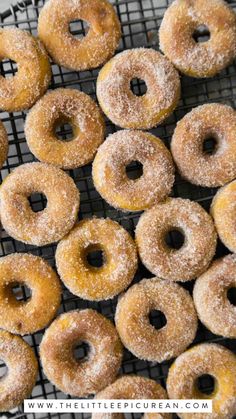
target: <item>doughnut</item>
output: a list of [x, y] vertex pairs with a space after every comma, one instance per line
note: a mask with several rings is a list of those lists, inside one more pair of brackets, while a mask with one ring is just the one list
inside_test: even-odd
[[[147, 209], [157, 202], [161, 201], [167, 197], [171, 191], [174, 181], [174, 167], [171, 155], [160, 139], [148, 133], [134, 130], [121, 130], [109, 136], [104, 143], [100, 146], [94, 161], [92, 174], [95, 187], [104, 199], [111, 205], [116, 208], [126, 211], [137, 211]], [[143, 170], [143, 175], [138, 179], [130, 179], [126, 173], [126, 166], [133, 161], [138, 161], [142, 164]]]
[[7, 412], [21, 404], [26, 398], [28, 398], [35, 384], [38, 370], [37, 360], [31, 347], [20, 337], [3, 330], [0, 330], [0, 357], [7, 367], [7, 373], [1, 378], [0, 389], [0, 412]]
[[[58, 273], [66, 286], [72, 293], [86, 300], [104, 300], [112, 298], [128, 287], [132, 280], [137, 269], [137, 252], [135, 243], [127, 231], [116, 222], [109, 219], [103, 219], [93, 218], [80, 221], [67, 236], [60, 241], [57, 247], [55, 256]], [[103, 251], [103, 265], [99, 267], [90, 266], [87, 259], [88, 254], [97, 250]]]
[[[61, 295], [61, 288], [59, 280], [56, 274], [50, 266], [40, 257], [25, 253], [16, 253], [0, 258], [0, 327], [14, 333], [22, 335], [33, 333], [44, 328], [55, 316], [60, 305]], [[27, 301], [18, 301], [15, 296], [12, 290], [17, 283], [23, 284], [28, 286], [32, 293], [31, 298]]]
[[211, 206], [211, 214], [214, 220], [217, 231], [220, 239], [227, 248], [232, 252], [236, 252], [236, 228], [235, 224], [236, 204], [236, 180], [219, 189], [213, 199]]
[[[46, 47], [48, 52], [54, 61], [56, 63], [67, 68], [78, 71], [95, 68], [104, 63], [113, 55], [119, 43], [121, 35], [120, 23], [112, 5], [106, 0], [69, 0], [49, 0], [40, 12], [38, 23], [38, 29], [39, 37]], [[87, 22], [90, 27], [85, 37], [78, 39], [70, 33], [69, 23], [79, 19]]]
[[230, 338], [236, 338], [236, 307], [231, 303], [227, 297], [228, 290], [236, 287], [236, 255], [228, 255], [215, 261], [205, 273], [198, 278], [195, 284], [193, 294], [195, 306], [200, 320], [212, 333]]
[[[217, 240], [217, 236], [212, 218], [200, 205], [187, 199], [175, 198], [168, 198], [166, 202], [158, 204], [141, 215], [136, 228], [136, 242], [138, 247], [138, 251], [142, 262], [149, 271], [163, 279], [185, 282], [193, 279], [205, 271], [209, 265], [215, 253]], [[167, 234], [173, 231], [178, 231], [184, 238], [184, 244], [178, 249], [173, 248], [166, 243]]]
[[[77, 90], [60, 88], [48, 93], [36, 103], [27, 116], [25, 127], [25, 132], [27, 143], [31, 152], [41, 161], [58, 166], [64, 169], [71, 169], [85, 165], [92, 161], [99, 145], [101, 144], [104, 138], [105, 124], [100, 110], [94, 101], [86, 94]], [[69, 141], [60, 141], [56, 134], [56, 127], [66, 123], [72, 124], [73, 132], [73, 138]]]
[[[78, 397], [85, 397], [91, 394], [95, 394], [114, 381], [121, 365], [123, 349], [116, 330], [111, 321], [92, 309], [87, 309], [79, 311], [77, 310], [61, 314], [46, 331], [40, 346], [40, 355], [44, 371], [49, 380], [63, 392]], [[81, 361], [76, 359], [73, 352], [76, 346], [82, 342], [86, 342], [90, 348], [88, 357]]]
[[[42, 163], [27, 163], [18, 167], [6, 177], [0, 188], [0, 205], [1, 221], [3, 226], [10, 236], [17, 240], [30, 244], [38, 246], [43, 246], [57, 241], [67, 234], [74, 224], [77, 216], [79, 205], [79, 192], [71, 178], [61, 170], [55, 167]], [[36, 213], [31, 209], [28, 197], [35, 193], [40, 193], [45, 194], [47, 201], [47, 205], [45, 209]]]
[[[142, 280], [137, 284], [133, 285], [128, 291], [121, 296], [118, 302], [115, 317], [116, 327], [122, 342], [127, 349], [139, 359], [160, 363], [178, 355], [183, 352], [195, 337], [197, 329], [197, 317], [193, 302], [189, 293], [179, 285], [173, 282], [156, 278]], [[152, 310], [159, 310], [164, 313], [167, 322], [165, 326], [158, 330], [150, 323], [149, 315]]]
[[0, 61], [6, 58], [16, 62], [18, 71], [13, 77], [7, 78], [0, 76], [0, 109], [8, 112], [21, 111], [29, 108], [44, 94], [47, 89], [51, 79], [51, 69], [48, 57], [44, 48], [40, 41], [36, 38], [32, 37], [28, 32], [17, 28], [5, 28], [0, 30]]
[[[147, 400], [152, 399], [168, 399], [167, 394], [163, 387], [159, 384], [153, 380], [142, 376], [128, 375], [123, 375], [110, 385], [96, 395], [95, 399], [112, 399], [143, 399]], [[92, 413], [92, 419], [124, 419], [126, 415], [119, 413], [109, 414], [105, 413]], [[172, 418], [170, 414], [163, 413], [158, 414], [146, 413], [142, 419], [167, 419]]]
[[[236, 177], [236, 113], [234, 109], [229, 106], [214, 103], [200, 106], [194, 109], [189, 113], [178, 123], [171, 141], [171, 151], [175, 162], [182, 177], [194, 184], [207, 187], [216, 187], [221, 186], [232, 180]], [[211, 139], [215, 141], [215, 147], [212, 153], [204, 152], [204, 142]]]
[[[177, 105], [180, 97], [180, 81], [178, 73], [168, 59], [158, 52], [152, 49], [137, 48], [124, 51], [118, 54], [107, 63], [101, 70], [98, 76], [97, 83], [97, 97], [101, 107], [108, 118], [115, 124], [123, 128], [149, 129], [159, 124], [171, 114]], [[138, 96], [133, 93], [130, 86], [131, 81], [136, 78], [146, 81], [147, 91], [143, 96]]]
[[[218, 73], [232, 62], [236, 54], [236, 19], [234, 11], [222, 0], [208, 0], [206, 5], [206, 0], [175, 0], [166, 11], [159, 30], [160, 48], [179, 71], [189, 76], [199, 78], [212, 77]], [[201, 29], [207, 29], [211, 38], [205, 42], [199, 42], [195, 38], [195, 34], [200, 33]]]
[[[170, 399], [212, 399], [213, 409], [213, 413], [178, 413], [178, 416], [182, 419], [232, 419], [236, 413], [236, 356], [229, 350], [222, 346], [217, 344], [204, 343], [196, 346], [188, 350], [176, 359], [170, 368], [167, 380], [167, 390]], [[198, 378], [205, 374], [210, 375], [214, 378], [215, 384], [213, 393], [208, 395], [199, 390], [197, 384]]]
[[8, 137], [7, 132], [3, 124], [0, 119], [0, 169], [3, 165], [3, 164], [7, 157], [9, 145], [8, 147]]

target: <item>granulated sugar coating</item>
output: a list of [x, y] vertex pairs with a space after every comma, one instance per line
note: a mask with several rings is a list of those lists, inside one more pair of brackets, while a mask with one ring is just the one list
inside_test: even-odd
[[[207, 7], [205, 0], [175, 0], [166, 11], [160, 27], [159, 35], [160, 37], [160, 47], [163, 52], [178, 69], [185, 74], [194, 77], [212, 77], [222, 70], [232, 62], [236, 53], [236, 16], [234, 11], [222, 0], [207, 0]], [[210, 39], [206, 42], [197, 42], [193, 36], [195, 31], [204, 24], [208, 29], [210, 34]]]
[[[65, 238], [60, 241], [57, 248], [55, 257], [58, 271], [62, 280], [72, 293], [84, 299], [98, 301], [112, 298], [116, 295], [125, 290], [132, 281], [136, 272], [138, 263], [136, 246], [133, 240], [127, 231], [116, 222], [109, 219], [100, 219], [95, 218], [87, 220], [83, 220], [78, 223]], [[100, 268], [91, 266], [87, 260], [87, 255], [96, 250], [101, 250], [103, 253], [103, 264]]]
[[[129, 128], [148, 129], [153, 127], [160, 123], [171, 114], [177, 105], [180, 94], [180, 81], [178, 73], [168, 59], [158, 52], [152, 49], [140, 48], [127, 50], [117, 55], [106, 64], [100, 72], [97, 81], [97, 95], [100, 105], [107, 116], [113, 123], [123, 128]], [[147, 92], [142, 96], [136, 96], [132, 91], [130, 87], [130, 82], [137, 77], [145, 81], [147, 88]]]
[[[49, 0], [43, 8], [39, 16], [38, 27], [39, 37], [45, 45], [54, 62], [64, 67], [79, 71], [97, 67], [107, 61], [114, 53], [119, 43], [121, 35], [120, 23], [112, 5], [106, 0], [66, 0]], [[76, 20], [82, 20], [87, 22], [89, 26], [89, 30], [85, 37], [78, 39], [70, 33], [69, 23]]]
[[[168, 399], [167, 394], [163, 387], [155, 381], [151, 379], [144, 377], [136, 375], [123, 375], [110, 385], [96, 395], [95, 399], [143, 399], [147, 400], [156, 399]], [[104, 413], [92, 413], [92, 419], [124, 419], [126, 415], [119, 413], [114, 413], [110, 414]], [[166, 413], [158, 414], [146, 413], [142, 419], [170, 419], [171, 415]]]
[[[171, 155], [160, 139], [148, 133], [132, 130], [123, 130], [110, 135], [104, 143], [99, 148], [93, 164], [93, 180], [96, 188], [103, 198], [113, 206], [126, 211], [136, 211], [146, 209], [163, 200], [170, 194], [174, 181], [174, 167]], [[133, 161], [137, 161], [141, 163], [143, 167], [143, 174], [140, 178], [133, 180], [128, 178], [126, 171], [126, 166]]]
[[[171, 149], [174, 160], [182, 177], [194, 184], [209, 187], [214, 187], [221, 186], [230, 181], [236, 177], [236, 113], [234, 109], [229, 106], [215, 103], [200, 106], [194, 109], [186, 115], [178, 123], [173, 135], [171, 143]], [[215, 140], [215, 148], [211, 154], [204, 151], [204, 141], [210, 138]]]
[[2, 122], [0, 120], [0, 169], [3, 165], [3, 164], [7, 157], [9, 147], [8, 144], [8, 137], [7, 132]]
[[28, 109], [44, 94], [48, 87], [51, 79], [51, 69], [49, 59], [43, 46], [40, 41], [27, 32], [16, 28], [5, 28], [0, 30], [0, 55], [1, 59], [6, 58], [10, 59], [16, 62], [18, 70], [14, 77], [6, 78], [0, 75], [0, 110], [11, 112]]
[[[60, 88], [48, 93], [32, 108], [27, 117], [25, 127], [26, 140], [31, 151], [38, 159], [46, 163], [50, 163], [64, 169], [70, 169], [85, 165], [92, 161], [99, 145], [103, 142], [104, 138], [105, 126], [101, 111], [94, 101], [89, 96], [84, 93], [74, 89], [64, 89]], [[73, 139], [68, 142], [59, 140], [56, 134], [56, 127], [61, 125], [66, 122], [70, 123], [73, 129]]]
[[[138, 358], [159, 363], [177, 356], [181, 353], [191, 344], [195, 337], [197, 329], [197, 316], [192, 299], [189, 293], [179, 285], [170, 281], [154, 278], [143, 280], [137, 284], [133, 285], [130, 289], [119, 298], [115, 316], [116, 326], [121, 339], [125, 347], [133, 353]], [[158, 330], [150, 323], [149, 315], [152, 310], [159, 310], [165, 315], [167, 322], [165, 326]]]
[[[79, 311], [75, 310], [61, 315], [54, 321], [46, 331], [40, 346], [40, 355], [44, 371], [49, 380], [57, 386], [62, 391], [66, 394], [78, 397], [84, 397], [96, 393], [112, 383], [115, 379], [121, 364], [123, 351], [122, 346], [115, 328], [112, 322], [94, 310], [89, 309]], [[76, 346], [85, 341], [90, 347], [88, 358], [82, 360], [83, 362], [76, 360], [73, 352]]]
[[221, 240], [228, 249], [233, 252], [236, 252], [236, 227], [235, 223], [236, 205], [236, 180], [230, 183], [219, 189], [213, 199], [211, 206], [211, 213], [214, 220], [217, 232]]
[[[154, 274], [164, 279], [183, 282], [191, 280], [203, 273], [207, 268], [211, 261], [215, 253], [217, 236], [213, 221], [209, 214], [197, 203], [187, 199], [175, 198], [168, 198], [166, 202], [158, 204], [143, 214], [140, 218], [136, 228], [136, 240], [140, 257], [144, 265]], [[184, 243], [180, 249], [173, 249], [166, 244], [165, 238], [168, 232], [178, 230], [184, 235]]]
[[229, 256], [216, 260], [206, 272], [198, 278], [195, 284], [193, 296], [198, 315], [202, 323], [215, 334], [230, 338], [236, 338], [236, 306], [230, 303], [229, 299], [227, 297], [227, 291], [232, 288], [236, 288], [236, 255], [227, 255]]
[[28, 398], [35, 384], [38, 370], [37, 360], [31, 347], [20, 337], [13, 335], [6, 331], [0, 330], [0, 358], [5, 362], [8, 369], [7, 374], [1, 378], [0, 385], [0, 412], [7, 412], [22, 403], [24, 399]]
[[[212, 399], [213, 405], [213, 413], [177, 413], [181, 419], [232, 419], [236, 413], [236, 355], [222, 346], [217, 344], [206, 344], [208, 343], [195, 346], [178, 357], [171, 366], [167, 380], [167, 390], [170, 399], [204, 399], [208, 398]], [[198, 390], [196, 380], [201, 376], [207, 374], [211, 375], [215, 380], [215, 387], [213, 393], [208, 396]]]
[[[12, 237], [25, 243], [41, 246], [58, 241], [70, 231], [76, 220], [79, 207], [79, 192], [74, 182], [68, 175], [58, 168], [42, 163], [27, 163], [18, 167], [10, 174], [5, 179], [0, 188], [0, 206], [1, 220], [2, 224], [6, 230]], [[28, 197], [35, 193], [43, 193], [47, 199], [47, 205], [45, 209], [36, 213], [31, 209]]]
[[[33, 333], [44, 328], [55, 316], [61, 301], [61, 287], [59, 279], [56, 273], [45, 260], [37, 256], [25, 253], [15, 253], [0, 258], [0, 327], [14, 333], [22, 335]], [[13, 289], [16, 284], [25, 285], [31, 290], [31, 297], [26, 301], [18, 301], [13, 293]]]

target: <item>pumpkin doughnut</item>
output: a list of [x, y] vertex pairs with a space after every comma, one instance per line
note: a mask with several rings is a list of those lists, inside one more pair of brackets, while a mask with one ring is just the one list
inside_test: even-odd
[[1, 378], [0, 385], [0, 412], [7, 412], [21, 404], [30, 394], [35, 384], [38, 370], [37, 360], [31, 347], [20, 337], [3, 330], [0, 330], [0, 357], [6, 365], [8, 369], [7, 373]]
[[[72, 169], [86, 164], [92, 161], [99, 145], [101, 144], [104, 138], [105, 124], [100, 110], [94, 101], [86, 94], [77, 90], [60, 88], [48, 93], [36, 103], [27, 116], [25, 127], [26, 140], [31, 151], [39, 160], [58, 166], [64, 169]], [[57, 136], [55, 131], [57, 126], [67, 122], [72, 125], [74, 135], [72, 141], [60, 141]]]
[[[61, 288], [59, 280], [56, 274], [50, 266], [40, 257], [29, 254], [24, 254], [16, 253], [0, 258], [0, 327], [14, 333], [22, 335], [33, 333], [45, 327], [55, 316], [60, 304], [61, 296]], [[18, 301], [12, 291], [13, 287], [19, 282], [26, 285], [32, 290], [32, 296], [27, 302], [23, 301]]]
[[[40, 351], [41, 359], [44, 371], [49, 380], [57, 386], [63, 392], [78, 397], [84, 397], [96, 393], [114, 381], [120, 367], [122, 358], [122, 346], [115, 328], [111, 322], [103, 316], [94, 310], [89, 309], [79, 311], [75, 310], [61, 315], [55, 320], [46, 331], [40, 346]], [[81, 362], [76, 359], [73, 352], [74, 348], [81, 342], [86, 342], [90, 347], [90, 352], [87, 358]]]
[[[133, 285], [126, 293], [122, 295], [118, 302], [115, 316], [116, 326], [122, 342], [127, 349], [140, 359], [160, 363], [178, 355], [184, 351], [191, 343], [195, 337], [197, 329], [197, 317], [193, 302], [189, 293], [179, 285], [173, 282], [162, 280], [157, 278], [143, 280], [137, 284]], [[152, 310], [159, 310], [164, 313], [168, 324], [158, 330], [150, 323], [149, 315]]]
[[[214, 187], [221, 186], [232, 180], [236, 177], [236, 113], [234, 109], [226, 105], [216, 104], [208, 104], [195, 108], [189, 113], [178, 123], [173, 136], [171, 144], [171, 149], [174, 160], [182, 177], [194, 184], [209, 187]], [[212, 154], [210, 154], [204, 151], [204, 141], [211, 138], [216, 141], [216, 147]]]
[[[80, 221], [68, 235], [58, 244], [55, 256], [58, 272], [62, 280], [72, 293], [84, 299], [97, 301], [112, 298], [128, 287], [132, 280], [137, 268], [137, 253], [135, 244], [128, 232], [116, 222], [109, 219], [99, 219], [93, 218]], [[90, 265], [87, 260], [88, 253], [97, 250], [103, 250], [103, 266], [99, 267], [95, 267]]]
[[[174, 181], [174, 167], [171, 155], [160, 139], [151, 134], [139, 131], [133, 131], [123, 130], [110, 135], [104, 143], [99, 148], [93, 164], [93, 180], [96, 188], [103, 198], [113, 206], [125, 211], [136, 211], [143, 210], [150, 207], [157, 202], [161, 201], [166, 198], [171, 191]], [[129, 179], [126, 173], [126, 166], [133, 161], [139, 161], [143, 166], [143, 175], [138, 179]]]
[[[175, 0], [167, 10], [162, 21], [159, 32], [160, 42], [160, 48], [163, 52], [181, 72], [189, 76], [196, 77], [212, 77], [222, 70], [232, 62], [236, 54], [236, 19], [234, 11], [222, 0], [208, 0], [206, 5], [206, 0]], [[193, 37], [203, 25], [206, 26], [210, 34], [210, 39], [206, 42], [197, 42]]]
[[[169, 370], [167, 381], [167, 390], [170, 399], [212, 399], [213, 409], [213, 413], [178, 413], [178, 416], [183, 419], [232, 419], [236, 413], [236, 356], [232, 352], [220, 345], [205, 343], [195, 346], [179, 356], [174, 362]], [[206, 374], [211, 375], [215, 381], [215, 388], [212, 394], [208, 395], [199, 390], [197, 384], [197, 379]]]
[[211, 206], [211, 214], [214, 220], [217, 231], [220, 239], [227, 248], [232, 252], [236, 252], [236, 228], [235, 224], [236, 204], [236, 180], [230, 183], [219, 189], [213, 199]]
[[[187, 199], [175, 198], [168, 198], [166, 202], [157, 205], [144, 213], [140, 218], [136, 228], [136, 240], [140, 257], [144, 265], [154, 274], [164, 279], [183, 282], [191, 280], [198, 276], [206, 270], [212, 259], [215, 253], [217, 237], [213, 221], [209, 214], [197, 203]], [[166, 237], [168, 233], [175, 230], [179, 231], [184, 237], [184, 243], [180, 249], [174, 249], [166, 244]]]
[[[38, 23], [38, 30], [39, 36], [55, 63], [70, 69], [78, 71], [91, 69], [97, 67], [107, 61], [114, 53], [119, 43], [121, 35], [120, 23], [112, 5], [106, 0], [70, 0], [49, 0], [40, 12]], [[70, 33], [69, 26], [70, 22], [80, 19], [87, 22], [90, 27], [88, 32], [83, 39], [78, 39]]]
[[[96, 395], [95, 399], [104, 399], [102, 400], [111, 399], [143, 399], [147, 400], [152, 399], [168, 399], [167, 394], [163, 387], [153, 380], [145, 377], [132, 375], [123, 375], [110, 385]], [[104, 413], [92, 413], [92, 419], [124, 419], [125, 415], [121, 413], [114, 413], [110, 414]], [[171, 418], [171, 415], [166, 413], [146, 413], [143, 417], [143, 419], [167, 419]]]
[[232, 288], [236, 287], [236, 255], [228, 255], [223, 258], [216, 260], [205, 273], [198, 278], [195, 284], [193, 296], [198, 315], [201, 321], [212, 333], [230, 338], [236, 338], [236, 307], [231, 303], [227, 297], [227, 291]]
[[8, 147], [8, 137], [7, 132], [3, 124], [0, 119], [0, 169], [3, 165], [3, 164], [7, 157], [9, 145]]
[[[27, 163], [18, 167], [10, 174], [5, 179], [0, 188], [0, 202], [1, 222], [6, 231], [15, 239], [33, 245], [42, 246], [60, 240], [73, 226], [76, 220], [79, 206], [79, 192], [71, 178], [61, 170], [52, 166], [42, 163]], [[44, 210], [36, 213], [31, 209], [28, 198], [32, 193], [44, 193], [48, 201], [47, 206]]]
[[[120, 53], [110, 60], [100, 71], [97, 81], [97, 96], [101, 107], [109, 119], [115, 124], [123, 128], [149, 129], [159, 124], [172, 113], [177, 105], [180, 94], [180, 80], [177, 72], [168, 59], [158, 52], [152, 49], [136, 48], [137, 49], [127, 50]], [[135, 95], [131, 90], [130, 83], [134, 78], [144, 79], [147, 87], [147, 92], [142, 96]]]
[[18, 70], [14, 77], [8, 78], [0, 77], [0, 109], [8, 112], [21, 111], [30, 108], [44, 93], [47, 89], [51, 79], [51, 69], [48, 57], [43, 46], [39, 40], [33, 37], [26, 31], [15, 28], [5, 28], [0, 30], [0, 60], [7, 58], [16, 62]]

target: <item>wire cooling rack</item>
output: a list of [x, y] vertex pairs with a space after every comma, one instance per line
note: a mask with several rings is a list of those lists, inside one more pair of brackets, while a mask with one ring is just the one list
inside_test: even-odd
[[[160, 126], [150, 131], [163, 140], [168, 147], [176, 122], [194, 107], [207, 102], [221, 102], [236, 107], [236, 67], [235, 63], [214, 78], [206, 80], [182, 77], [182, 95], [177, 109], [171, 117]], [[119, 51], [133, 47], [144, 46], [158, 49], [158, 29], [165, 11], [171, 0], [119, 0], [113, 3], [122, 24], [123, 36], [120, 44]], [[133, 235], [140, 213], [123, 213], [112, 208], [101, 198], [94, 188], [91, 177], [91, 164], [84, 167], [69, 171], [81, 193], [80, 219], [87, 218], [92, 216], [103, 217], [109, 217], [119, 222]], [[9, 139], [9, 151], [8, 158], [1, 171], [1, 180], [18, 165], [36, 160], [30, 152], [25, 141], [24, 130], [25, 112], [1, 113], [1, 118], [7, 128]], [[10, 7], [6, 12], [0, 14], [0, 23], [2, 27], [16, 26], [30, 31], [33, 35], [37, 35], [37, 21], [39, 12], [45, 0], [27, 0]], [[52, 62], [53, 79], [50, 88], [55, 89], [59, 87], [72, 87], [83, 91], [95, 99], [95, 87], [98, 70], [79, 72], [70, 71], [59, 67]], [[165, 381], [171, 361], [160, 364], [154, 364], [138, 360], [126, 350], [121, 372], [127, 374], [138, 374], [153, 378], [165, 386]], [[15, 252], [29, 252], [41, 256], [54, 266], [54, 254], [56, 246], [52, 245], [40, 248], [26, 245], [14, 240], [2, 231], [0, 250], [2, 256]], [[90, 307], [96, 309], [108, 318], [113, 319], [117, 299], [96, 303], [83, 301], [64, 289], [60, 312], [68, 311], [72, 309]], [[184, 181], [177, 175], [172, 195], [191, 199], [197, 201], [208, 211], [215, 189], [196, 187]], [[39, 365], [39, 376], [32, 394], [32, 398], [67, 398], [47, 380]], [[61, 418], [65, 419], [80, 418], [88, 418], [90, 415], [74, 414], [23, 414], [23, 408], [20, 407], [11, 412], [7, 412], [0, 417], [15, 418]], [[236, 344], [235, 340], [224, 339], [212, 334], [200, 325], [194, 344], [202, 342], [218, 342], [236, 352]], [[4, 60], [0, 65], [0, 74], [6, 77], [12, 76], [16, 70], [16, 65], [12, 61]], [[37, 194], [31, 197], [31, 205], [35, 212], [45, 208], [45, 200], [43, 196]], [[86, 32], [86, 27], [82, 21], [71, 22], [71, 32], [78, 37], [83, 36]], [[38, 357], [42, 331], [25, 338], [32, 346]], [[153, 276], [141, 264], [134, 281]], [[140, 94], [144, 92], [145, 85], [142, 81], [133, 80], [133, 89], [136, 94]], [[29, 291], [22, 286], [15, 290], [17, 299], [27, 299]], [[68, 139], [71, 134], [70, 127], [66, 126], [60, 128], [58, 134], [61, 139]], [[163, 319], [160, 313], [156, 312], [152, 314], [152, 323], [159, 327], [163, 326]], [[206, 378], [201, 380], [200, 387], [206, 391], [211, 391], [212, 383]], [[216, 257], [223, 256], [229, 252], [219, 242]], [[118, 129], [107, 120], [107, 134], [114, 132]], [[177, 245], [178, 237], [173, 234], [169, 237], [171, 246]], [[134, 163], [129, 169], [129, 176], [135, 175], [137, 168]], [[78, 356], [85, 355], [86, 347], [81, 347]], [[236, 1], [227, 1], [231, 6], [236, 9]], [[185, 287], [192, 291], [192, 284], [188, 283]], [[4, 370], [3, 364], [0, 369], [0, 375]]]

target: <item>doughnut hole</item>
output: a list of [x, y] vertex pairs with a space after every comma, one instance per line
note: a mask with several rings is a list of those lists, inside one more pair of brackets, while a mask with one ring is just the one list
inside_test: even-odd
[[103, 267], [106, 263], [106, 255], [104, 249], [98, 244], [90, 244], [84, 251], [84, 258], [86, 263], [90, 269], [98, 269]]
[[131, 180], [138, 180], [143, 174], [143, 166], [141, 162], [137, 161], [132, 161], [125, 167], [127, 177]]
[[0, 72], [1, 76], [2, 76], [7, 79], [7, 78], [11, 78], [11, 77], [15, 76], [18, 70], [18, 68], [16, 62], [10, 59], [3, 59], [0, 64]]
[[12, 294], [14, 298], [18, 301], [22, 303], [24, 303], [31, 299], [32, 295], [31, 289], [27, 287], [27, 285], [21, 282], [15, 282], [9, 286], [9, 290]]
[[211, 37], [211, 34], [209, 29], [207, 25], [201, 24], [203, 25], [199, 25], [194, 31], [193, 30], [192, 37], [196, 43], [204, 43], [209, 41]]
[[203, 374], [197, 378], [195, 383], [196, 385], [197, 390], [205, 397], [210, 396], [214, 393], [215, 393], [217, 384], [216, 381], [216, 380], [212, 375], [208, 374]]
[[227, 291], [227, 297], [230, 303], [231, 304], [235, 306], [236, 306], [236, 287], [230, 287]]
[[77, 39], [81, 39], [86, 36], [89, 30], [89, 25], [86, 21], [80, 20], [74, 20], [69, 23], [69, 31], [72, 36]]
[[164, 242], [167, 247], [171, 250], [180, 250], [183, 246], [185, 242], [185, 237], [184, 233], [181, 229], [174, 227], [167, 231], [164, 237]]
[[42, 211], [46, 208], [47, 204], [47, 199], [45, 195], [40, 192], [34, 192], [36, 193], [32, 193], [28, 198], [30, 206], [33, 212], [37, 212], [35, 213]]
[[4, 361], [1, 358], [0, 361], [0, 381], [6, 376], [8, 372], [8, 368]]
[[144, 96], [147, 92], [147, 86], [144, 80], [139, 78], [133, 78], [130, 82], [130, 88], [132, 92], [135, 96]]
[[56, 137], [59, 141], [68, 142], [69, 142], [75, 139], [76, 137], [78, 128], [75, 129], [70, 119], [68, 118], [59, 118], [54, 124], [54, 132]]
[[151, 310], [149, 314], [149, 321], [151, 325], [155, 327], [156, 330], [160, 330], [161, 329], [167, 324], [167, 320], [165, 315], [162, 311], [158, 310]]
[[208, 134], [203, 141], [202, 148], [203, 153], [210, 156], [216, 154], [217, 151], [219, 146], [219, 140], [216, 135], [212, 134]]
[[87, 361], [90, 354], [91, 349], [89, 344], [85, 341], [81, 341], [76, 344], [75, 345], [73, 349], [73, 356], [76, 361], [80, 363], [83, 363]]

